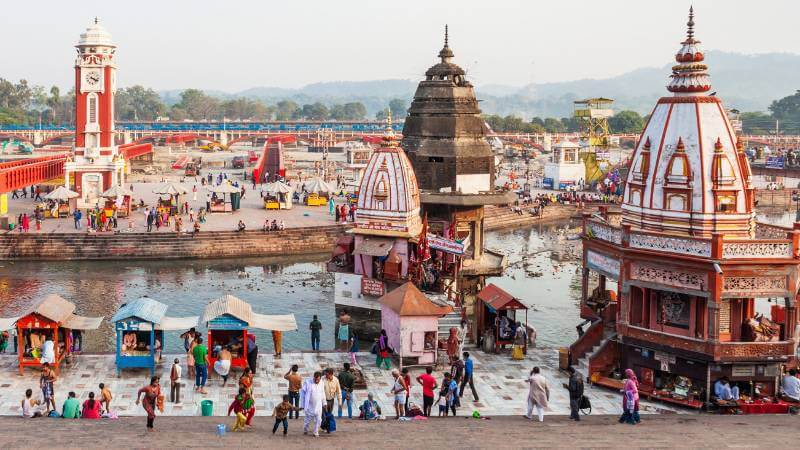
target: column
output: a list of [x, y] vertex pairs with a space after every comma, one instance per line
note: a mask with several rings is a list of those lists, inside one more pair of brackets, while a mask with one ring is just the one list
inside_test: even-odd
[[709, 299], [707, 304], [708, 316], [708, 328], [706, 337], [708, 341], [713, 342], [719, 342], [719, 314], [720, 310], [719, 305], [715, 300]]

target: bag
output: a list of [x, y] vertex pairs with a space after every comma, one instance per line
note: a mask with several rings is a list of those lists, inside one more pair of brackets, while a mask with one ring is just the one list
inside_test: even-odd
[[591, 410], [591, 404], [589, 399], [587, 396], [583, 395], [580, 399], [579, 405], [579, 409], [587, 409]]
[[48, 414], [48, 417], [55, 418], [60, 418], [61, 416], [57, 411], [53, 410]]
[[379, 353], [378, 352], [378, 344], [376, 343], [374, 343], [370, 351], [370, 353], [375, 354]]

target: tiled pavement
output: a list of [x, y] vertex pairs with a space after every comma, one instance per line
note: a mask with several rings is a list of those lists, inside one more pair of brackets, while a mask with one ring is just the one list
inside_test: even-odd
[[[483, 416], [522, 415], [526, 410], [527, 387], [525, 380], [533, 365], [541, 367], [551, 386], [551, 398], [548, 414], [564, 415], [569, 413], [568, 396], [562, 385], [567, 379], [566, 374], [557, 370], [558, 353], [553, 349], [532, 349], [524, 361], [513, 361], [506, 355], [490, 355], [475, 351], [475, 379], [480, 401], [474, 403], [468, 387], [458, 414], [465, 415], [477, 409]], [[143, 410], [135, 405], [136, 392], [149, 380], [149, 372], [145, 370], [126, 370], [118, 379], [113, 355], [79, 355], [71, 366], [64, 367], [55, 386], [57, 404], [60, 408], [69, 391], [75, 391], [80, 399], [86, 399], [91, 391], [97, 392], [99, 383], [104, 382], [113, 392], [112, 410], [123, 416], [144, 414]], [[275, 404], [287, 390], [287, 383], [283, 376], [292, 364], [299, 364], [301, 376], [309, 376], [313, 371], [329, 367], [340, 368], [348, 359], [345, 353], [290, 352], [277, 359], [270, 355], [260, 355], [255, 385], [257, 415], [270, 415]], [[237, 389], [238, 372], [232, 373], [227, 387], [221, 388], [221, 380], [213, 371], [206, 389], [209, 394], [203, 395], [193, 392], [193, 381], [186, 379], [187, 372], [184, 364], [184, 385], [181, 404], [166, 402], [164, 415], [193, 416], [199, 415], [201, 401], [207, 399], [214, 401], [214, 415], [225, 415], [229, 404]], [[19, 376], [16, 357], [4, 354], [0, 359], [0, 415], [18, 415], [20, 401], [26, 388], [32, 388], [36, 396], [41, 396], [38, 386], [39, 370], [27, 368], [24, 376]], [[385, 412], [391, 414], [393, 410], [389, 390], [392, 380], [390, 371], [376, 369], [371, 353], [360, 353], [358, 359], [367, 379], [368, 389], [355, 391], [355, 399], [358, 404], [365, 399], [368, 391], [373, 393]], [[594, 414], [621, 414], [619, 393], [598, 387], [591, 387], [587, 385], [587, 394], [592, 402]], [[642, 402], [642, 414], [688, 412], [649, 402]], [[158, 371], [167, 387], [170, 365], [165, 361], [172, 361], [175, 356], [166, 356]], [[411, 402], [422, 404], [421, 387], [413, 380]], [[412, 372], [412, 380], [422, 371], [416, 367]], [[441, 381], [441, 372], [436, 371], [436, 378]], [[168, 388], [162, 388], [162, 392], [168, 397]], [[184, 356], [180, 356], [181, 362], [185, 364]]]

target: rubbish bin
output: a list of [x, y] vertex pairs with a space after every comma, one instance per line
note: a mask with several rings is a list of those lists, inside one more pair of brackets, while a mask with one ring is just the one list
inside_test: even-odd
[[569, 355], [569, 348], [563, 347], [559, 349], [559, 369], [564, 370], [565, 370], [570, 366]]
[[203, 400], [201, 403], [201, 415], [204, 416], [212, 416], [213, 414], [213, 401], [209, 400]]

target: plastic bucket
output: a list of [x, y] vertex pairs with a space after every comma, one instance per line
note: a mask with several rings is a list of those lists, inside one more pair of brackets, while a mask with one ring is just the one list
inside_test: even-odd
[[226, 432], [226, 425], [224, 424], [218, 424], [217, 427], [216, 434], [220, 437], [224, 436]]
[[201, 415], [204, 416], [212, 416], [213, 414], [213, 401], [209, 400], [203, 400], [201, 403]]

